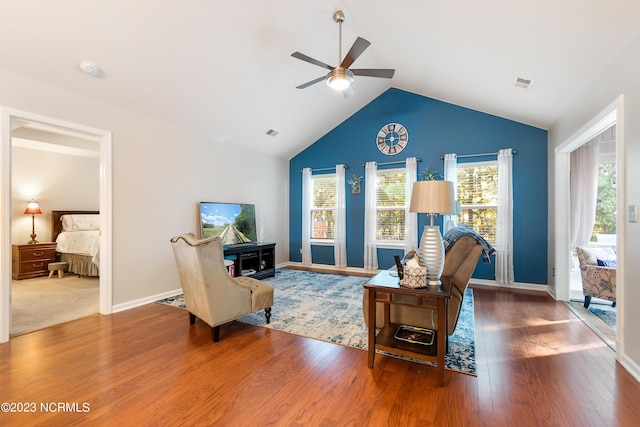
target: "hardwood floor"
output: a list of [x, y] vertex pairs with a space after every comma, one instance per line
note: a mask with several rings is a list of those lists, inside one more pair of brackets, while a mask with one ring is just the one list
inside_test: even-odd
[[446, 371], [444, 388], [437, 387], [435, 368], [378, 355], [374, 370], [367, 368], [367, 352], [236, 322], [222, 327], [220, 343], [212, 343], [210, 329], [199, 321], [190, 328], [186, 311], [156, 303], [107, 316], [93, 316], [24, 335], [0, 345], [0, 402], [13, 402], [16, 410], [35, 402], [35, 413], [0, 413], [0, 425], [102, 425], [359, 426], [640, 426], [640, 384], [615, 361], [614, 353], [562, 303], [557, 303], [546, 295], [475, 289], [477, 377]]

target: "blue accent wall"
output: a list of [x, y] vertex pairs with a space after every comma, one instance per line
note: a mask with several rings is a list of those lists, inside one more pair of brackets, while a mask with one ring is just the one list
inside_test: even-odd
[[[422, 171], [427, 168], [443, 173], [444, 163], [440, 157], [447, 153], [466, 154], [491, 153], [510, 147], [518, 152], [513, 159], [514, 233], [514, 270], [516, 282], [546, 284], [547, 268], [547, 131], [520, 123], [397, 89], [391, 88], [290, 160], [290, 261], [301, 261], [301, 221], [302, 167], [323, 168], [344, 164], [348, 166], [346, 173], [347, 179], [353, 175], [364, 176], [364, 163], [368, 161], [384, 162], [404, 160], [408, 157], [418, 157], [422, 160], [418, 165], [418, 180]], [[350, 267], [363, 267], [364, 223], [364, 179], [362, 193], [352, 195], [350, 186], [346, 184], [347, 235], [347, 262]], [[384, 125], [395, 121], [405, 126], [409, 135], [408, 145], [400, 154], [392, 156], [382, 155], [375, 143], [377, 133]], [[312, 246], [313, 264], [334, 264], [333, 247]], [[494, 280], [495, 258], [489, 263], [478, 262], [473, 277]], [[394, 254], [402, 255], [402, 250], [378, 249], [379, 268], [392, 267]], [[470, 158], [459, 158], [457, 162], [496, 160], [496, 156]], [[426, 215], [418, 215], [418, 229], [420, 233], [427, 221]]]

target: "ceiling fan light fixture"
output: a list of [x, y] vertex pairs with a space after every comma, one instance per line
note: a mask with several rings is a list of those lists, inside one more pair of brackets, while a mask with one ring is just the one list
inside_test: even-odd
[[334, 89], [338, 91], [342, 91], [348, 88], [352, 83], [354, 79], [354, 73], [348, 69], [337, 67], [329, 72], [327, 76], [327, 85]]

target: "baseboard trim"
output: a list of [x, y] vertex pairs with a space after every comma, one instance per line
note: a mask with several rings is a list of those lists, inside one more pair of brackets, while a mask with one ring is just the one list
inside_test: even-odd
[[493, 280], [481, 279], [477, 279], [472, 277], [470, 280], [470, 285], [474, 285], [474, 287], [488, 287], [505, 289], [516, 290], [526, 290], [542, 292], [548, 292], [548, 285], [517, 282], [509, 285], [501, 284]]
[[309, 268], [315, 271], [321, 271], [329, 273], [340, 274], [348, 274], [364, 276], [367, 275], [373, 276], [379, 273], [382, 270], [367, 270], [363, 268], [351, 267], [339, 268], [333, 265], [321, 264], [317, 264], [305, 265], [300, 262], [295, 262], [289, 261], [278, 265], [275, 267], [282, 268], [290, 267], [297, 268]]
[[178, 289], [142, 298], [124, 303], [115, 305], [112, 308], [112, 313], [123, 311], [134, 308], [154, 302], [158, 301], [158, 300], [174, 296], [182, 293], [182, 289], [178, 287]]
[[626, 355], [619, 356], [618, 360], [623, 367], [640, 383], [640, 366], [625, 354]]

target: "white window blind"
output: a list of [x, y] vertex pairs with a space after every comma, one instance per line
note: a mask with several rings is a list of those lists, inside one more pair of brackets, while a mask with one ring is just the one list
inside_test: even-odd
[[404, 241], [405, 235], [405, 207], [406, 203], [405, 188], [405, 169], [393, 169], [391, 170], [380, 170], [377, 172], [376, 185], [376, 240], [381, 241]]
[[458, 219], [458, 223], [468, 225], [482, 235], [489, 242], [495, 245], [496, 239], [497, 211], [497, 181], [498, 175], [497, 162], [478, 162], [474, 163], [458, 163], [457, 174], [457, 192], [461, 213]]
[[311, 210], [311, 239], [334, 239], [335, 223], [336, 197], [336, 175], [334, 174], [312, 176], [313, 186], [313, 198]]

